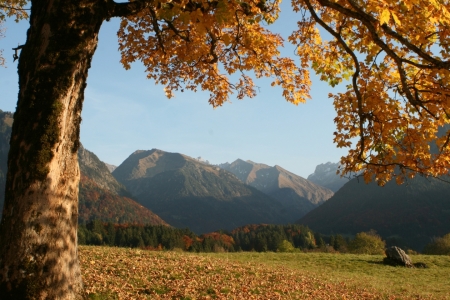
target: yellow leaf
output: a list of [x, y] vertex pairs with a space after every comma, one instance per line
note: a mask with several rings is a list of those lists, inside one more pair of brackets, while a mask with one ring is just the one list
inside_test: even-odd
[[395, 24], [400, 25], [401, 25], [401, 21], [400, 21], [395, 13], [392, 13], [392, 16], [394, 20]]
[[390, 16], [390, 11], [388, 9], [384, 9], [381, 14], [380, 19], [380, 24], [387, 24], [389, 22]]

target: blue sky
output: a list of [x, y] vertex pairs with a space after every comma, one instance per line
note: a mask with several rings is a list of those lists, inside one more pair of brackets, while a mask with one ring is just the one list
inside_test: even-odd
[[[231, 162], [239, 158], [282, 167], [305, 178], [314, 171], [316, 165], [330, 161], [337, 162], [346, 153], [346, 149], [337, 149], [333, 142], [335, 112], [327, 93], [336, 91], [313, 75], [312, 100], [298, 106], [287, 103], [281, 95], [281, 89], [272, 88], [268, 80], [259, 80], [255, 83], [260, 87], [258, 96], [251, 99], [238, 100], [231, 97], [231, 102], [214, 110], [208, 103], [208, 93], [177, 93], [175, 97], [169, 100], [164, 96], [163, 87], [146, 78], [143, 67], [138, 63], [133, 64], [131, 70], [127, 71], [121, 67], [116, 34], [119, 27], [119, 19], [114, 19], [103, 24], [100, 34], [98, 46], [89, 73], [82, 116], [81, 141], [87, 149], [94, 152], [103, 161], [117, 166], [136, 150], [145, 150], [155, 148], [170, 152], [178, 152], [194, 157], [200, 157], [214, 164]], [[11, 19], [5, 24], [7, 37], [0, 39], [0, 46], [7, 61], [7, 68], [0, 68], [0, 110], [15, 111], [18, 90], [17, 63], [12, 61], [12, 47], [25, 43], [28, 20], [17, 24]], [[286, 1], [282, 6], [282, 13], [278, 21], [269, 27], [272, 31], [281, 33], [285, 39], [296, 26], [297, 16]], [[286, 56], [293, 56], [294, 48], [287, 44], [282, 53]]]

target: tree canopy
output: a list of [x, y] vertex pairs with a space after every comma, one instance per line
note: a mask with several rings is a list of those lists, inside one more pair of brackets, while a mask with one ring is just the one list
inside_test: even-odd
[[[348, 80], [346, 93], [331, 94], [338, 115], [335, 120], [337, 128], [334, 140], [338, 147], [350, 147], [348, 155], [341, 160], [343, 174], [350, 171], [357, 172], [363, 170], [366, 181], [371, 180], [374, 173], [377, 181], [382, 184], [394, 177], [401, 183], [405, 177], [413, 177], [417, 173], [434, 176], [448, 174], [450, 158], [449, 133], [438, 130], [449, 123], [449, 38], [450, 5], [448, 1], [422, 1], [418, 0], [392, 1], [321, 0], [315, 1], [302, 0], [293, 2], [293, 7], [300, 15], [299, 28], [290, 36], [290, 41], [298, 44], [298, 54], [302, 62], [311, 64], [312, 69], [332, 86]], [[322, 39], [317, 26], [324, 28], [332, 37], [328, 42]], [[356, 145], [352, 144], [354, 138], [358, 139]]]
[[[272, 77], [272, 85], [282, 86], [284, 99], [295, 104], [308, 100], [311, 83], [309, 73], [311, 69], [332, 86], [345, 85], [347, 91], [328, 95], [333, 99], [337, 115], [334, 141], [338, 147], [349, 148], [348, 154], [341, 159], [341, 174], [363, 171], [365, 181], [376, 180], [381, 185], [395, 177], [399, 183], [420, 173], [429, 176], [447, 175], [450, 165], [450, 132], [444, 128], [450, 122], [449, 77], [449, 42], [450, 3], [446, 0], [406, 0], [402, 1], [338, 0], [292, 0], [292, 9], [298, 13], [298, 27], [293, 29], [288, 41], [297, 46], [296, 58], [281, 57], [279, 50], [284, 42], [280, 35], [270, 32], [268, 24], [275, 22], [279, 13], [280, 0], [216, 0], [140, 0], [124, 3], [107, 0], [104, 6], [111, 16], [123, 16], [118, 35], [123, 67], [130, 68], [133, 61], [141, 61], [146, 68], [148, 77], [163, 85], [167, 96], [172, 97], [174, 91], [186, 89], [194, 91], [198, 89], [210, 91], [209, 103], [215, 107], [223, 105], [234, 91], [239, 99], [256, 96], [254, 78]], [[22, 8], [28, 3], [24, 0], [0, 0], [0, 19], [10, 15], [18, 19], [28, 16]]]
[[4, 21], [6, 17], [14, 17], [16, 21], [23, 19], [28, 17], [27, 9], [24, 7], [26, 6], [28, 1], [26, 0], [0, 0], [0, 20]]

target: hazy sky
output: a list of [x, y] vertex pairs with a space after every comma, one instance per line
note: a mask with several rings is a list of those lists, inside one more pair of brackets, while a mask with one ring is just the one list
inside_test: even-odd
[[[137, 149], [145, 150], [156, 148], [170, 152], [177, 152], [194, 157], [200, 157], [214, 164], [231, 162], [239, 158], [282, 167], [305, 178], [314, 171], [316, 165], [329, 161], [336, 162], [346, 153], [346, 149], [337, 149], [333, 142], [335, 112], [328, 95], [333, 89], [313, 75], [312, 100], [298, 106], [287, 103], [281, 95], [281, 89], [272, 88], [267, 80], [256, 80], [260, 92], [256, 98], [240, 100], [231, 97], [231, 102], [215, 110], [207, 103], [209, 93], [178, 93], [170, 101], [164, 96], [163, 87], [147, 79], [142, 66], [136, 62], [128, 72], [121, 66], [116, 33], [119, 27], [119, 19], [114, 19], [103, 24], [100, 34], [98, 46], [89, 73], [82, 116], [81, 143], [106, 163], [118, 165]], [[0, 40], [0, 46], [7, 61], [7, 68], [0, 68], [0, 110], [15, 111], [18, 90], [17, 63], [12, 61], [12, 47], [25, 43], [28, 20], [16, 24], [12, 19], [5, 23], [6, 37]], [[299, 17], [294, 13], [286, 0], [280, 19], [268, 28], [275, 32], [280, 32], [285, 39], [295, 27]], [[292, 57], [295, 49], [287, 44], [283, 55]]]

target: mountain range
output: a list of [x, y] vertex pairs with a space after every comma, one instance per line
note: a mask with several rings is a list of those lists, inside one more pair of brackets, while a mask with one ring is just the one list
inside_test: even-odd
[[[136, 151], [118, 167], [106, 164], [93, 153], [81, 146], [78, 152], [78, 156], [81, 176], [79, 190], [79, 222], [85, 223], [95, 219], [117, 223], [168, 224], [178, 227], [188, 227], [199, 234], [220, 229], [231, 229], [251, 223], [285, 224], [293, 222], [315, 207], [329, 198], [333, 194], [330, 190], [317, 186], [294, 174], [278, 166], [272, 167], [262, 164], [251, 163], [252, 170], [245, 179], [241, 180], [231, 172], [207, 162], [176, 153], [170, 153], [155, 149], [147, 151]], [[5, 186], [6, 165], [13, 114], [2, 112], [1, 117], [0, 173], [1, 189]], [[231, 171], [250, 163], [238, 160], [229, 166]], [[3, 204], [4, 192], [0, 197], [0, 205]]]
[[288, 171], [277, 165], [272, 167], [261, 163], [256, 163], [249, 160], [245, 161], [239, 159], [231, 163], [220, 164], [219, 167], [232, 173], [243, 182], [261, 191], [279, 201], [283, 206], [288, 218], [288, 222], [292, 222], [323, 203], [333, 196], [333, 192], [325, 187], [316, 184]]
[[[93, 153], [80, 146], [78, 154], [81, 174], [79, 198], [79, 222], [85, 223], [95, 219], [117, 223], [162, 224], [189, 228], [198, 234], [221, 229], [231, 229], [249, 224], [286, 224], [296, 222], [309, 226], [314, 231], [329, 235], [334, 234], [353, 235], [361, 231], [376, 230], [384, 239], [419, 251], [435, 236], [442, 236], [450, 231], [450, 184], [438, 179], [417, 177], [398, 187], [393, 181], [380, 188], [374, 183], [366, 184], [358, 177], [351, 180], [340, 178], [336, 173], [339, 164], [328, 163], [317, 166], [315, 172], [306, 180], [278, 166], [271, 167], [264, 164], [240, 160], [216, 166], [178, 153], [169, 153], [157, 149], [133, 152], [119, 167], [105, 164]], [[0, 110], [0, 206], [3, 206], [7, 157], [13, 114]]]
[[221, 229], [231, 229], [251, 223], [265, 223], [280, 224], [288, 222], [287, 214], [279, 201], [242, 182], [233, 174], [216, 166], [203, 163], [188, 156], [177, 153], [170, 153], [155, 149], [146, 151], [140, 150], [133, 153], [120, 165], [113, 171], [112, 175], [130, 191], [141, 204], [155, 212], [170, 224], [176, 227], [187, 227], [197, 233], [203, 233]]

